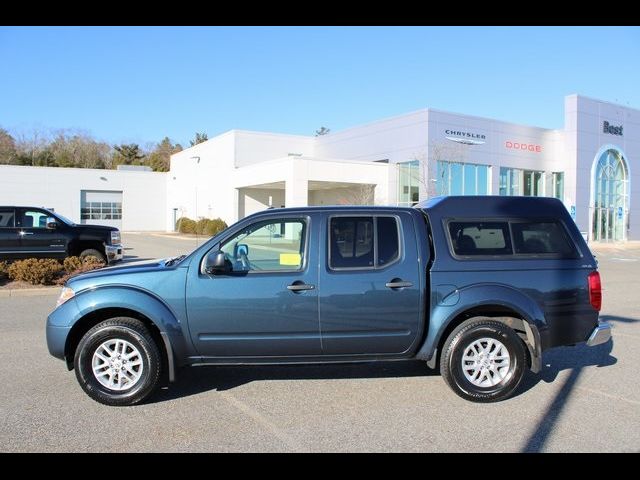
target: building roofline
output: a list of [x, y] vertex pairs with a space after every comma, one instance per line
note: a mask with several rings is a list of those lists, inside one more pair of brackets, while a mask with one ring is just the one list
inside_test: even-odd
[[528, 128], [532, 128], [545, 131], [554, 131], [559, 129], [555, 128], [551, 128], [529, 125], [521, 123], [516, 123], [489, 117], [486, 117], [477, 115], [467, 114], [445, 110], [433, 108], [426, 109], [430, 112], [442, 113], [459, 116], [494, 122], [510, 125], [520, 126]]
[[302, 160], [304, 161], [327, 162], [345, 163], [366, 165], [383, 166], [389, 166], [389, 164], [384, 162], [379, 162], [362, 160], [342, 159], [338, 158], [316, 157], [291, 155], [293, 156], [280, 157], [236, 167], [236, 169], [250, 168], [256, 166], [261, 166], [270, 163], [289, 161], [293, 162]]
[[239, 129], [233, 129], [228, 132], [233, 133], [241, 133], [246, 134], [267, 136], [286, 137], [293, 137], [299, 139], [313, 140], [316, 137], [309, 135], [303, 135], [283, 133], [273, 132], [258, 131]]
[[66, 171], [73, 170], [77, 171], [94, 172], [109, 172], [116, 173], [159, 174], [166, 174], [169, 172], [160, 172], [144, 170], [132, 170], [102, 169], [91, 168], [69, 167], [61, 167], [43, 166], [21, 165], [0, 164], [0, 168], [3, 167], [30, 168], [34, 168], [47, 169], [57, 171]]
[[[346, 132], [353, 129], [361, 128], [396, 119], [413, 115], [420, 113], [427, 113], [429, 108], [422, 108], [401, 114], [398, 114], [367, 122], [350, 126], [345, 128], [322, 136], [328, 138], [334, 135]], [[312, 138], [318, 138], [317, 136]]]
[[583, 98], [600, 103], [605, 103], [617, 107], [633, 110], [640, 113], [640, 108], [637, 108], [622, 104], [600, 99], [577, 93], [573, 93], [565, 96], [565, 99], [571, 97], [579, 97]]

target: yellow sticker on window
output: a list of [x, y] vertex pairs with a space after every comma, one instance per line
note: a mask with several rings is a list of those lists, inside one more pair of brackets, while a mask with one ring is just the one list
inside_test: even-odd
[[295, 266], [299, 266], [301, 262], [301, 255], [298, 253], [281, 253], [279, 261], [280, 265]]

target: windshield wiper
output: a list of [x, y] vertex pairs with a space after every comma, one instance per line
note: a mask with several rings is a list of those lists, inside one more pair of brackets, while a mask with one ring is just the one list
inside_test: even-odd
[[168, 259], [165, 263], [165, 266], [169, 266], [184, 259], [187, 255], [184, 254], [182, 255]]

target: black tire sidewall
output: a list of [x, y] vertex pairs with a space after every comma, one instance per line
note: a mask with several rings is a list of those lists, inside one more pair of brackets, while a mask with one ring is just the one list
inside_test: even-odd
[[[521, 341], [515, 332], [505, 325], [495, 322], [480, 322], [457, 333], [452, 339], [447, 350], [447, 367], [450, 386], [463, 398], [474, 401], [487, 402], [502, 400], [510, 396], [518, 386], [524, 374], [526, 355]], [[473, 384], [465, 377], [462, 367], [462, 358], [467, 347], [475, 341], [482, 338], [490, 338], [498, 340], [505, 346], [509, 353], [510, 359], [510, 366], [506, 377], [496, 385], [491, 387], [480, 387]]]
[[99, 251], [95, 249], [86, 249], [81, 252], [79, 256], [80, 258], [93, 257], [97, 258], [100, 262], [106, 263], [106, 257]]
[[[140, 401], [149, 395], [157, 383], [159, 364], [159, 356], [158, 352], [141, 333], [126, 325], [109, 324], [105, 325], [99, 325], [87, 333], [78, 346], [74, 360], [74, 364], [78, 381], [83, 389], [90, 397], [99, 402], [110, 405], [131, 405]], [[93, 356], [96, 350], [103, 342], [116, 338], [126, 340], [132, 344], [140, 351], [143, 364], [142, 376], [135, 386], [129, 390], [122, 392], [111, 390], [101, 384], [93, 374], [92, 363]]]

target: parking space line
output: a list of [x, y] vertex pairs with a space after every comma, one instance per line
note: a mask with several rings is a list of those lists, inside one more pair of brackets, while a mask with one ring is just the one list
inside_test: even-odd
[[288, 449], [297, 452], [309, 452], [309, 450], [300, 446], [298, 442], [292, 437], [283, 431], [257, 411], [245, 403], [235, 397], [226, 391], [219, 392], [222, 397], [239, 410], [260, 424], [286, 445]]
[[609, 398], [623, 401], [629, 403], [633, 405], [640, 405], [640, 401], [634, 400], [619, 396], [610, 394], [599, 390], [591, 389], [587, 387], [577, 386], [576, 388], [587, 392], [600, 395]]
[[640, 340], [640, 336], [634, 335], [629, 334], [625, 333], [618, 332], [617, 330], [614, 330], [612, 336], [613, 334], [614, 338], [619, 336], [626, 337], [627, 337]]

